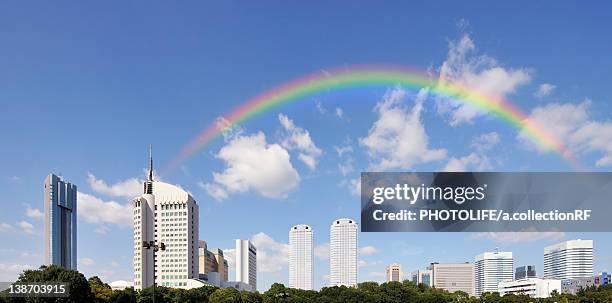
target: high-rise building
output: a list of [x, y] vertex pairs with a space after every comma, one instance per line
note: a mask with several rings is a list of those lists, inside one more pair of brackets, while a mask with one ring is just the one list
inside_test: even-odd
[[496, 251], [494, 252], [485, 252], [475, 257], [475, 295], [479, 297], [486, 292], [498, 292], [499, 290], [498, 286], [500, 282], [513, 280], [513, 271], [514, 265], [512, 252], [502, 252]]
[[417, 284], [424, 284], [430, 287], [434, 286], [433, 285], [432, 276], [432, 270], [426, 269], [422, 269], [412, 272], [411, 277], [411, 281]]
[[[134, 289], [140, 289], [152, 286], [155, 278], [155, 283], [162, 286], [178, 288], [189, 288], [192, 284], [189, 280], [198, 278], [199, 264], [198, 256], [199, 212], [197, 203], [192, 196], [180, 187], [162, 182], [153, 180], [153, 162], [150, 154], [148, 177], [144, 184], [144, 193], [133, 200], [134, 238]], [[165, 250], [154, 251], [153, 247], [147, 249], [143, 246], [143, 242], [150, 243], [152, 240], [157, 245], [165, 244]], [[153, 262], [153, 257], [155, 253], [155, 266]]]
[[49, 265], [58, 265], [70, 269], [77, 269], [77, 186], [73, 184], [66, 182], [59, 177], [53, 174], [49, 174], [46, 178], [44, 184], [44, 204], [45, 214], [44, 219], [45, 259], [45, 263]]
[[289, 287], [307, 290], [313, 290], [313, 231], [311, 227], [307, 225], [301, 224], [291, 227], [289, 234]]
[[570, 279], [583, 278], [593, 276], [593, 240], [583, 240], [577, 239], [564, 242], [549, 246], [544, 249], [544, 279], [557, 279], [561, 280]]
[[537, 277], [536, 272], [535, 265], [530, 265], [526, 266], [523, 266], [517, 267], [515, 271], [515, 275], [514, 280], [519, 280], [527, 278], [535, 278]]
[[452, 293], [457, 291], [461, 291], [473, 296], [474, 294], [474, 265], [470, 263], [432, 263], [427, 269], [431, 271], [432, 282], [432, 286], [438, 288], [446, 290]]
[[389, 282], [394, 281], [401, 282], [402, 280], [402, 274], [401, 265], [398, 263], [392, 263], [386, 267], [386, 281]]
[[205, 280], [212, 278], [213, 273], [216, 273], [219, 280], [219, 283], [228, 281], [228, 262], [225, 258], [222, 250], [215, 248], [217, 249], [208, 250], [207, 243], [201, 239], [198, 246], [199, 254], [198, 252], [199, 260], [199, 276]]
[[330, 286], [343, 286], [356, 287], [357, 285], [358, 265], [357, 261], [358, 249], [358, 224], [354, 219], [342, 218], [333, 221], [330, 228]]
[[254, 290], [257, 286], [257, 250], [255, 246], [248, 240], [236, 239], [235, 264], [236, 281], [245, 283], [252, 286]]

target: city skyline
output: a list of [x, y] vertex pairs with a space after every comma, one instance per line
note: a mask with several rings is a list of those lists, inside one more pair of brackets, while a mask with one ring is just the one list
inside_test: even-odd
[[[14, 280], [22, 270], [44, 264], [44, 209], [41, 185], [50, 171], [78, 185], [78, 267], [86, 276], [99, 275], [106, 281], [133, 280], [133, 225], [132, 198], [141, 196], [147, 176], [146, 145], [155, 145], [156, 169], [153, 180], [179, 186], [199, 203], [199, 239], [221, 249], [228, 261], [234, 259], [236, 239], [248, 239], [258, 248], [258, 288], [265, 291], [274, 281], [289, 285], [288, 228], [305, 222], [317, 233], [313, 241], [313, 289], [329, 285], [329, 225], [335, 218], [352, 218], [359, 222], [358, 178], [361, 171], [574, 171], [573, 167], [552, 151], [533, 144], [519, 129], [486, 112], [443, 98], [429, 91], [394, 85], [359, 86], [320, 92], [256, 115], [207, 143], [173, 171], [163, 171], [189, 143], [216, 121], [222, 125], [233, 118], [225, 115], [258, 95], [311, 73], [323, 77], [330, 71], [365, 64], [383, 64], [412, 67], [501, 96], [557, 136], [588, 171], [610, 171], [610, 146], [612, 109], [606, 82], [611, 73], [608, 3], [596, 3], [588, 9], [567, 3], [556, 3], [553, 11], [544, 3], [526, 3], [519, 9], [503, 2], [488, 10], [482, 3], [340, 4], [301, 3], [296, 7], [282, 3], [240, 6], [231, 3], [149, 4], [140, 6], [105, 3], [26, 6], [18, 2], [6, 4], [0, 12], [0, 19], [12, 26], [0, 27], [0, 99], [3, 106], [0, 133], [4, 155], [0, 159], [0, 206], [0, 258], [0, 281]], [[571, 239], [594, 240], [593, 272], [612, 270], [611, 233], [530, 232], [518, 233], [358, 233], [357, 281], [385, 281], [385, 265], [400, 262], [405, 276], [432, 263], [467, 263], [486, 250], [512, 251], [516, 264], [535, 265], [540, 276], [544, 273], [543, 248]], [[402, 142], [412, 142], [401, 149], [392, 148]], [[435, 19], [423, 12], [436, 12]]]

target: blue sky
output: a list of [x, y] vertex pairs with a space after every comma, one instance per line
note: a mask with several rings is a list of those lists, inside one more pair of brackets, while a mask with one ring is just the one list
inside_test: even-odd
[[[612, 163], [612, 129], [609, 84], [612, 74], [609, 3], [599, 2], [587, 7], [576, 2], [524, 2], [511, 4], [482, 2], [458, 3], [448, 2], [399, 4], [366, 2], [303, 3], [182, 2], [141, 2], [89, 3], [51, 2], [27, 3], [7, 2], [0, 4], [0, 136], [3, 155], [0, 159], [0, 280], [11, 280], [24, 268], [41, 264], [43, 251], [42, 232], [43, 179], [52, 171], [79, 185], [81, 208], [79, 226], [79, 269], [87, 275], [101, 275], [105, 281], [131, 280], [131, 224], [124, 211], [143, 178], [148, 144], [153, 144], [157, 168], [167, 164], [190, 139], [231, 109], [254, 96], [301, 75], [356, 64], [386, 63], [429, 69], [441, 76], [505, 97], [548, 128], [572, 150], [589, 171], [609, 171]], [[337, 217], [359, 217], [359, 197], [352, 192], [360, 171], [375, 169], [394, 171], [431, 171], [449, 169], [496, 171], [567, 171], [573, 168], [551, 152], [527, 142], [515, 128], [456, 102], [395, 87], [371, 87], [318, 94], [247, 120], [234, 134], [204, 147], [175, 171], [160, 178], [189, 190], [200, 204], [200, 236], [212, 247], [231, 249], [235, 238], [251, 238], [261, 246], [259, 288], [264, 290], [274, 281], [287, 283], [286, 244], [290, 226], [303, 222], [314, 227], [318, 255], [315, 267], [316, 286], [324, 285], [329, 264], [324, 257], [330, 222]], [[543, 246], [566, 239], [595, 239], [595, 271], [612, 270], [612, 242], [608, 233], [576, 234], [477, 234], [361, 233], [360, 281], [381, 280], [385, 264], [399, 261], [407, 273], [433, 262], [470, 262], [476, 254], [497, 248], [514, 252], [516, 265], [535, 264], [541, 274]], [[414, 150], [403, 152], [383, 147], [407, 140], [415, 141]], [[253, 176], [235, 166], [255, 169], [259, 174]], [[270, 160], [266, 166], [249, 158]]]

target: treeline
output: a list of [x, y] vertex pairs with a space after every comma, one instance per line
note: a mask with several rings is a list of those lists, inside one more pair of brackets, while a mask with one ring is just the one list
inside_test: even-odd
[[[374, 282], [368, 282], [360, 283], [357, 288], [339, 287], [326, 287], [318, 291], [307, 291], [288, 288], [281, 284], [275, 283], [265, 293], [240, 291], [232, 288], [221, 289], [214, 287], [204, 287], [187, 290], [162, 287], [156, 287], [155, 298], [155, 303], [237, 303], [310, 302], [333, 303], [358, 302], [393, 303], [397, 302], [434, 303], [460, 302], [469, 303], [605, 303], [612, 302], [612, 285], [589, 288], [581, 291], [576, 295], [559, 294], [555, 293], [551, 298], [541, 299], [534, 299], [524, 295], [509, 295], [501, 297], [496, 293], [486, 293], [480, 298], [471, 297], [462, 292], [450, 293], [444, 290], [429, 287], [423, 284], [418, 285], [409, 281], [378, 284]], [[110, 286], [97, 277], [93, 277], [87, 280], [84, 275], [76, 271], [55, 266], [43, 267], [37, 270], [26, 270], [20, 276], [17, 282], [49, 282], [58, 281], [70, 283], [69, 298], [8, 298], [0, 294], [0, 302], [68, 302], [81, 303], [85, 302], [104, 303], [144, 303], [153, 302], [153, 291], [152, 286], [137, 292], [132, 288], [121, 290], [112, 290]]]

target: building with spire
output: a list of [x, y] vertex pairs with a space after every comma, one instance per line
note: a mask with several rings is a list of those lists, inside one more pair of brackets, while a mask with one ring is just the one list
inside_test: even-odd
[[[199, 208], [194, 198], [187, 192], [178, 186], [154, 180], [152, 151], [149, 147], [149, 166], [147, 179], [144, 183], [143, 194], [132, 201], [133, 210], [134, 244], [134, 289], [141, 289], [151, 286], [155, 283], [162, 286], [178, 288], [190, 288], [193, 284], [193, 280], [198, 278], [199, 265], [198, 254], [199, 224]], [[156, 252], [152, 249], [147, 249], [143, 246], [143, 242], [150, 243], [152, 240], [158, 245], [165, 243], [165, 250], [160, 250]], [[155, 265], [153, 256], [155, 252]]]

